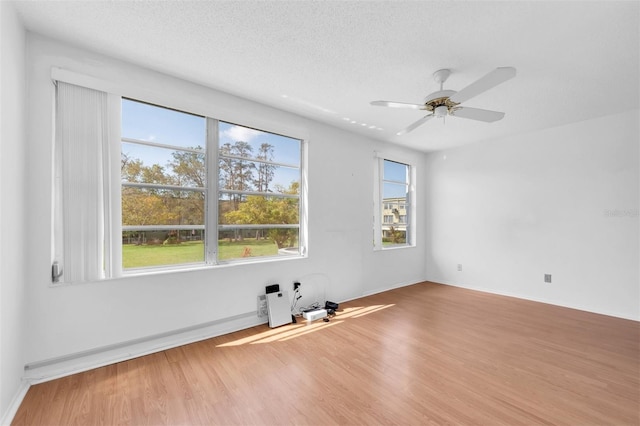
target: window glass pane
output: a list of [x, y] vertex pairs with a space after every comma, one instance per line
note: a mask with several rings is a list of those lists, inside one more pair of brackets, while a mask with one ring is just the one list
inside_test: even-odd
[[218, 211], [220, 224], [240, 224], [244, 225], [259, 224], [299, 224], [299, 200], [296, 198], [288, 198], [233, 194], [221, 194]]
[[224, 154], [257, 159], [291, 165], [300, 167], [300, 140], [229, 123], [219, 122], [219, 142], [221, 154]]
[[123, 182], [134, 182], [196, 187], [204, 187], [206, 183], [205, 162], [205, 154], [201, 147], [195, 147], [203, 151], [199, 153], [181, 151], [123, 142], [121, 154], [121, 178]]
[[220, 189], [267, 192], [276, 193], [297, 193], [299, 187], [293, 183], [299, 182], [300, 174], [300, 170], [295, 168], [280, 166], [266, 163], [222, 157], [219, 161], [219, 173]]
[[122, 98], [122, 137], [187, 148], [191, 147], [202, 146], [205, 139], [206, 129], [205, 121], [203, 117], [141, 102]]
[[387, 160], [384, 160], [384, 175], [383, 179], [392, 181], [401, 182], [407, 182], [407, 179], [409, 167], [408, 165]]
[[406, 227], [402, 229], [396, 226], [383, 226], [382, 233], [382, 243], [383, 247], [388, 247], [396, 245], [405, 245], [407, 241], [406, 240]]
[[145, 225], [204, 225], [204, 193], [195, 191], [186, 191], [164, 190], [142, 188], [122, 187], [122, 226]]
[[146, 229], [142, 231], [123, 231], [122, 240], [123, 269], [191, 263], [202, 263], [204, 259], [204, 245], [203, 240], [204, 232], [200, 229], [184, 230]]
[[396, 208], [399, 199], [406, 200], [406, 197], [408, 189], [407, 185], [394, 183], [384, 182], [383, 187], [383, 203], [388, 203], [390, 199], [396, 199], [395, 204]]
[[219, 231], [218, 252], [218, 258], [221, 260], [240, 259], [245, 258], [269, 256], [286, 256], [299, 255], [298, 237], [299, 233], [298, 229], [268, 228], [245, 229], [225, 229]]

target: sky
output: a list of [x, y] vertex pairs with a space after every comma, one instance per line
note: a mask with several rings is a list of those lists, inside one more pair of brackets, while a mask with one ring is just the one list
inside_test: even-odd
[[[395, 183], [398, 182], [408, 182], [408, 176], [409, 166], [404, 164], [386, 160], [383, 161], [383, 180], [385, 181], [383, 184], [383, 199], [387, 198], [406, 197], [407, 189], [407, 185], [403, 183]], [[387, 182], [392, 181], [394, 182]]]
[[[187, 148], [206, 147], [206, 119], [203, 117], [130, 100], [122, 99], [122, 137]], [[254, 155], [258, 154], [258, 149], [262, 143], [270, 143], [274, 148], [273, 161], [300, 167], [300, 141], [298, 140], [229, 123], [219, 122], [219, 139], [220, 145], [228, 142], [232, 144], [238, 141], [244, 141], [252, 146]], [[172, 159], [171, 155], [175, 150], [128, 143], [123, 143], [122, 151], [130, 157], [141, 159], [146, 166], [157, 164], [164, 166]], [[275, 171], [272, 185], [279, 184], [287, 188], [292, 181], [299, 181], [300, 172], [298, 168], [278, 167]]]

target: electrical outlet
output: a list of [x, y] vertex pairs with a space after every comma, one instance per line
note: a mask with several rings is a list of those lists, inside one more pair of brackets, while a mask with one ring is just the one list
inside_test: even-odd
[[552, 281], [552, 275], [550, 274], [544, 274], [544, 282], [547, 283], [551, 283]]
[[462, 271], [462, 264], [457, 264], [457, 271]]
[[268, 313], [267, 300], [266, 295], [258, 295], [257, 298], [257, 314], [258, 318], [263, 319], [269, 318], [268, 317]]

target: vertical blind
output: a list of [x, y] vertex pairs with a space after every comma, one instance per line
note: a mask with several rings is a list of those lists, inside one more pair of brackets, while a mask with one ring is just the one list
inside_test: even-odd
[[58, 81], [56, 85], [57, 94], [56, 115], [54, 213], [54, 258], [62, 267], [61, 281], [68, 283], [92, 281], [104, 278], [105, 222], [104, 206], [106, 201], [108, 182], [108, 148], [108, 113], [106, 93]]

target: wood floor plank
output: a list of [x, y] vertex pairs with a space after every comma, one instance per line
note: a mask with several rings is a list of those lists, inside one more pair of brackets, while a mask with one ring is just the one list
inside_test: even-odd
[[272, 329], [264, 325], [32, 386], [15, 416], [13, 425], [103, 425], [218, 424], [224, 425], [271, 424], [302, 424], [531, 425], [597, 425], [640, 426], [640, 326], [638, 322], [431, 283], [421, 283], [341, 304], [339, 313], [329, 322], [298, 323]]

